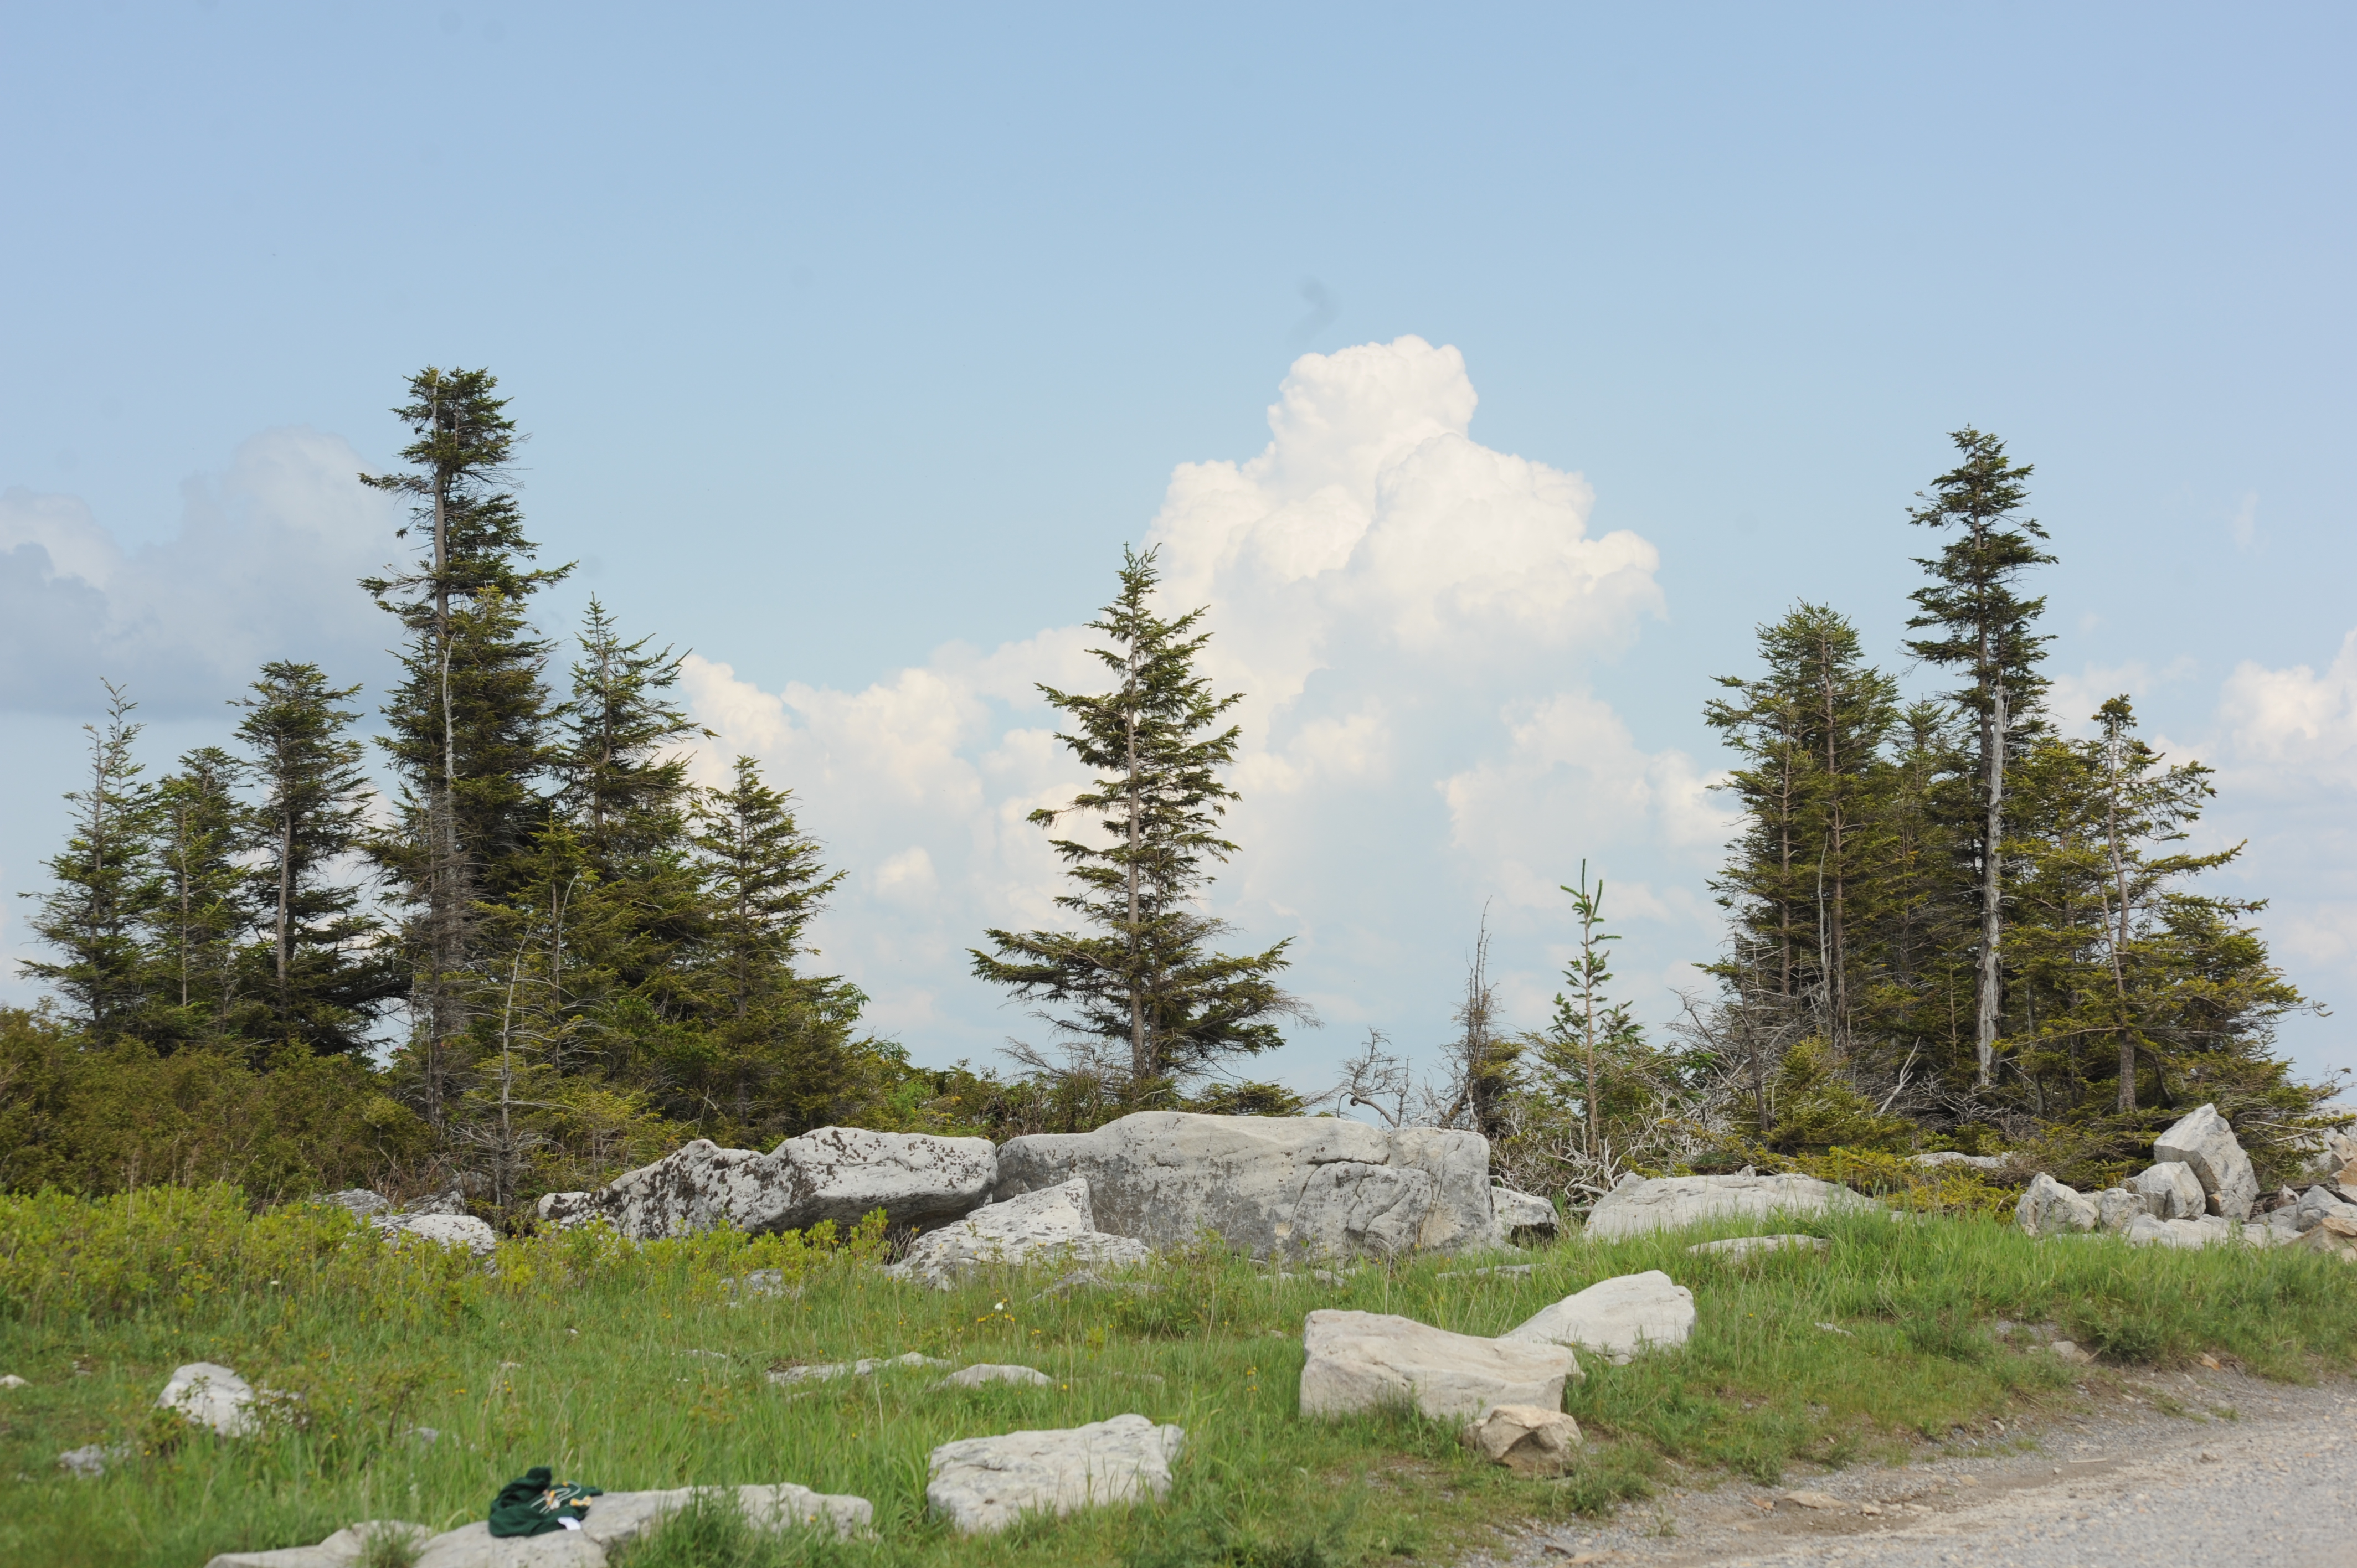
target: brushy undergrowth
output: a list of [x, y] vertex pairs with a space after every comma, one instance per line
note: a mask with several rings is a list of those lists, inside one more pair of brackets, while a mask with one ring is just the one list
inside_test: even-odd
[[[1002, 1273], [941, 1294], [879, 1275], [880, 1234], [699, 1238], [633, 1247], [595, 1231], [503, 1243], [492, 1270], [430, 1248], [391, 1249], [339, 1210], [293, 1206], [253, 1216], [231, 1190], [152, 1189], [115, 1198], [0, 1198], [0, 1369], [30, 1380], [0, 1395], [0, 1562], [196, 1568], [213, 1552], [307, 1543], [361, 1519], [410, 1519], [440, 1530], [479, 1516], [500, 1483], [536, 1463], [611, 1490], [785, 1481], [871, 1498], [879, 1529], [865, 1542], [746, 1536], [722, 1510], [702, 1510], [638, 1549], [634, 1565], [1010, 1564], [1021, 1560], [1146, 1568], [1329, 1568], [1452, 1552], [1492, 1526], [1600, 1510], [1645, 1492], [1671, 1466], [1775, 1479], [1800, 1466], [1883, 1461], [2062, 1398], [2088, 1377], [1996, 1331], [1998, 1322], [2050, 1323], [2113, 1362], [2177, 1363], [2206, 1351], [2283, 1379], [2348, 1366], [2357, 1348], [2357, 1270], [2306, 1252], [2133, 1251], [2109, 1239], [2037, 1242], [1988, 1218], [1863, 1218], [1792, 1225], [1831, 1238], [1829, 1253], [1777, 1252], [1741, 1265], [1685, 1251], [1703, 1233], [1549, 1247], [1530, 1276], [1469, 1274], [1476, 1261], [1430, 1259], [1351, 1270], [1341, 1286], [1270, 1272], [1209, 1246], [1166, 1257], [1145, 1274], [1158, 1290], [1047, 1292], [1053, 1272]], [[1396, 1313], [1472, 1334], [1495, 1334], [1595, 1280], [1658, 1267], [1694, 1290], [1701, 1318], [1688, 1347], [1616, 1368], [1591, 1357], [1566, 1400], [1589, 1440], [1570, 1477], [1534, 1482], [1476, 1464], [1444, 1426], [1398, 1415], [1308, 1424], [1296, 1412], [1302, 1317], [1321, 1305]], [[1132, 1411], [1188, 1430], [1173, 1496], [1159, 1505], [1030, 1522], [993, 1541], [952, 1538], [924, 1514], [927, 1455], [951, 1438], [1077, 1423]], [[152, 1403], [172, 1367], [216, 1361], [301, 1399], [260, 1437], [230, 1442], [159, 1419]], [[1038, 1366], [1053, 1386], [939, 1391], [928, 1369], [780, 1390], [763, 1376], [773, 1366], [907, 1352]], [[127, 1451], [101, 1480], [67, 1477], [55, 1456], [90, 1443]], [[790, 1294], [738, 1296], [729, 1281], [775, 1268]]]

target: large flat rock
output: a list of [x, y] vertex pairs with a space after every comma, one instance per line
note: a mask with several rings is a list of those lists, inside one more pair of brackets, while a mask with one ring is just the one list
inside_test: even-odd
[[1300, 1381], [1300, 1412], [1305, 1417], [1369, 1413], [1408, 1403], [1434, 1419], [1476, 1418], [1494, 1405], [1512, 1405], [1560, 1409], [1565, 1380], [1578, 1374], [1577, 1359], [1568, 1348], [1537, 1341], [1486, 1338], [1448, 1331], [1402, 1316], [1345, 1310], [1320, 1310], [1308, 1313], [1303, 1336], [1307, 1358]]
[[1656, 1230], [1672, 1230], [1734, 1219], [1762, 1219], [1773, 1215], [1803, 1215], [1874, 1210], [1878, 1205], [1842, 1186], [1803, 1176], [1741, 1174], [1652, 1178], [1628, 1176], [1592, 1208], [1584, 1233], [1591, 1239], [1609, 1240]]
[[927, 1229], [960, 1217], [985, 1200], [996, 1177], [996, 1160], [988, 1139], [936, 1137], [829, 1126], [783, 1142], [770, 1153], [723, 1148], [701, 1138], [595, 1192], [551, 1194], [540, 1199], [539, 1215], [552, 1223], [566, 1226], [602, 1217], [624, 1235], [641, 1240], [721, 1228], [763, 1232], [806, 1229], [825, 1219], [845, 1228], [879, 1208], [894, 1228]]
[[1677, 1348], [1687, 1341], [1697, 1317], [1692, 1290], [1679, 1285], [1660, 1270], [1607, 1279], [1551, 1305], [1509, 1332], [1503, 1338], [1559, 1345], [1592, 1351], [1622, 1365], [1648, 1350]]
[[1098, 1226], [1163, 1249], [1192, 1242], [1207, 1230], [1258, 1256], [1387, 1256], [1418, 1251], [1449, 1251], [1501, 1243], [1488, 1172], [1488, 1142], [1474, 1133], [1432, 1129], [1385, 1129], [1339, 1118], [1260, 1118], [1158, 1112], [1135, 1113], [1089, 1133], [1030, 1135], [1011, 1140], [998, 1150], [998, 1196], [1001, 1199], [1082, 1176], [1090, 1184]]
[[391, 1537], [419, 1546], [432, 1535], [425, 1526], [398, 1520], [371, 1520], [340, 1530], [315, 1545], [216, 1554], [207, 1562], [206, 1568], [350, 1568], [361, 1563], [367, 1550], [378, 1537]]
[[1157, 1425], [1134, 1412], [1071, 1429], [1028, 1431], [951, 1442], [932, 1450], [926, 1497], [929, 1506], [962, 1534], [989, 1533], [1003, 1530], [1028, 1513], [1066, 1514], [1086, 1507], [1125, 1503], [1168, 1494], [1171, 1465], [1183, 1446], [1184, 1432], [1175, 1425]]
[[2237, 1222], [2247, 1220], [2260, 1191], [2251, 1163], [2226, 1122], [2212, 1104], [2205, 1103], [2178, 1121], [2154, 1142], [2155, 1163], [2178, 1162], [2187, 1165], [2210, 1197], [2212, 1213]]
[[1098, 1230], [1094, 1219], [1091, 1186], [1085, 1179], [1076, 1177], [976, 1209], [967, 1216], [917, 1238], [906, 1256], [885, 1271], [894, 1276], [945, 1287], [975, 1268], [1060, 1262], [1110, 1265], [1147, 1262], [1152, 1251], [1135, 1238]]

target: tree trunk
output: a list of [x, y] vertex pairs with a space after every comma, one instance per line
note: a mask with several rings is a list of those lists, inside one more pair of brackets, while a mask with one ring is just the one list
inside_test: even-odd
[[2002, 892], [2000, 852], [2003, 832], [2004, 754], [2007, 724], [2007, 695], [2001, 674], [1992, 682], [1989, 710], [1984, 716], [1986, 800], [1981, 897], [1981, 936], [1975, 1026], [1977, 1083], [1984, 1088], [1992, 1083], [2001, 1000], [2000, 947], [2002, 932]]

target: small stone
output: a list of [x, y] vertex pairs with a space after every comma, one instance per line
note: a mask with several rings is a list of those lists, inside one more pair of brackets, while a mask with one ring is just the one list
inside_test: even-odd
[[1498, 1405], [1459, 1430], [1460, 1443], [1524, 1477], [1560, 1476], [1582, 1438], [1574, 1418], [1559, 1411], [1524, 1405]]
[[2210, 1369], [2223, 1369], [2221, 1362], [2208, 1353], [2201, 1353], [2197, 1356], [2198, 1363]]
[[15, 1374], [0, 1375], [0, 1389], [12, 1389], [28, 1386], [27, 1380]]
[[1957, 1477], [1957, 1485], [1969, 1487], [1976, 1487], [1981, 1484], [1976, 1477], [1970, 1475], [1964, 1475]]
[[1845, 1337], [1856, 1337], [1855, 1332], [1830, 1322], [1821, 1322], [1814, 1325], [1819, 1330]]
[[2058, 1359], [2071, 1364], [2085, 1364], [2093, 1362], [2093, 1357], [2072, 1341], [2058, 1339], [2051, 1342], [2048, 1348]]
[[118, 1448], [111, 1449], [95, 1444], [60, 1454], [57, 1460], [58, 1466], [79, 1478], [95, 1478], [103, 1475], [109, 1461], [122, 1457], [124, 1451]]
[[941, 1380], [936, 1388], [976, 1388], [994, 1383], [1003, 1383], [1030, 1386], [1053, 1386], [1054, 1378], [1028, 1366], [999, 1364], [974, 1364], [962, 1369]]
[[2212, 1452], [2205, 1450], [2199, 1454], [2199, 1462], [2205, 1463], [2218, 1463], [2217, 1455]]
[[1781, 1494], [1781, 1500], [1813, 1510], [1836, 1510], [1843, 1507], [1841, 1500], [1825, 1492], [1813, 1490], [1794, 1490]]
[[1869, 1502], [1860, 1505], [1860, 1512], [1865, 1515], [1871, 1516], [1879, 1516], [1883, 1510], [1876, 1504]]

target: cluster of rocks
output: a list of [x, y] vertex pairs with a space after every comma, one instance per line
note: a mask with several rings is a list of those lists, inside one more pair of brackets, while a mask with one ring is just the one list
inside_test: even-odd
[[1491, 1338], [1457, 1333], [1398, 1316], [1343, 1310], [1313, 1311], [1306, 1318], [1299, 1402], [1304, 1417], [1334, 1417], [1411, 1405], [1429, 1418], [1460, 1422], [1460, 1440], [1493, 1461], [1525, 1474], [1557, 1474], [1581, 1439], [1577, 1423], [1560, 1409], [1565, 1381], [1583, 1376], [1575, 1351], [1585, 1349], [1623, 1365], [1641, 1353], [1684, 1345], [1696, 1319], [1692, 1293], [1658, 1270], [1601, 1281], [1545, 1308], [1504, 1335]]
[[1137, 1112], [1089, 1133], [1025, 1135], [1004, 1144], [832, 1127], [785, 1141], [766, 1154], [696, 1141], [593, 1192], [550, 1194], [539, 1201], [540, 1217], [557, 1227], [601, 1220], [635, 1240], [728, 1226], [753, 1233], [803, 1229], [827, 1219], [845, 1226], [880, 1208], [892, 1230], [916, 1238], [899, 1274], [937, 1283], [984, 1262], [1017, 1262], [1052, 1250], [1088, 1262], [1126, 1262], [1213, 1234], [1259, 1258], [1338, 1258], [1507, 1247], [1515, 1237], [1553, 1234], [1557, 1218], [1549, 1202], [1491, 1185], [1487, 1141], [1476, 1133], [1424, 1128], [1379, 1128], [1343, 1119], [1229, 1117], [1180, 1112]]
[[2030, 1235], [2117, 1233], [2132, 1244], [2198, 1248], [2234, 1242], [2260, 1245], [2299, 1243], [2349, 1254], [2357, 1240], [2357, 1141], [2331, 1133], [2316, 1157], [2341, 1162], [2329, 1167], [2330, 1179], [2311, 1186], [2303, 1193], [2286, 1188], [2264, 1197], [2250, 1160], [2215, 1105], [2206, 1103], [2180, 1119], [2155, 1140], [2155, 1163], [2120, 1186], [2083, 1195], [2040, 1173], [2031, 1180], [2016, 1207], [2017, 1223]]
[[497, 1247], [498, 1235], [489, 1223], [467, 1212], [463, 1195], [455, 1189], [414, 1201], [397, 1208], [386, 1198], [371, 1189], [360, 1188], [324, 1195], [315, 1201], [347, 1208], [397, 1245], [416, 1240], [462, 1249], [476, 1257], [489, 1257]]

